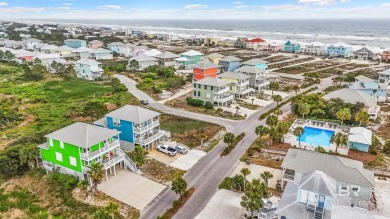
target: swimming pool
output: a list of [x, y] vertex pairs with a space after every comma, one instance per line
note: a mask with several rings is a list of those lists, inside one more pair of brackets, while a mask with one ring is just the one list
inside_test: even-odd
[[[320, 146], [329, 147], [331, 143], [330, 142], [331, 137], [332, 137], [335, 132], [336, 131], [326, 130], [318, 128], [309, 127], [305, 126], [304, 128], [304, 132], [300, 139], [301, 141], [312, 146]], [[297, 138], [296, 140], [298, 141], [299, 139]]]

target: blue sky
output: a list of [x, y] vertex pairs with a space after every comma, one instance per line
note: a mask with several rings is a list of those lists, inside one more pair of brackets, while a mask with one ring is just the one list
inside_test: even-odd
[[46, 18], [69, 19], [85, 18], [94, 19], [284, 19], [297, 18], [302, 19], [325, 18], [390, 18], [390, 0], [236, 0], [238, 1], [220, 0], [0, 0], [0, 19], [19, 18]]

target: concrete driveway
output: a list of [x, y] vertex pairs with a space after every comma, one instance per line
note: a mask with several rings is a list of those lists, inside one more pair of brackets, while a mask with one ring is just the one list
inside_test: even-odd
[[109, 175], [108, 181], [104, 181], [98, 185], [98, 189], [102, 192], [114, 198], [139, 210], [141, 210], [146, 206], [167, 187], [132, 172], [128, 170], [117, 168], [116, 171], [117, 176]]
[[185, 171], [189, 169], [197, 163], [201, 158], [207, 154], [207, 153], [201, 150], [197, 150], [193, 149], [194, 150], [189, 150], [187, 154], [183, 155], [178, 153], [174, 156], [169, 156], [163, 153], [156, 150], [150, 151], [149, 152], [148, 156], [163, 163], [173, 167], [181, 170], [185, 170]]

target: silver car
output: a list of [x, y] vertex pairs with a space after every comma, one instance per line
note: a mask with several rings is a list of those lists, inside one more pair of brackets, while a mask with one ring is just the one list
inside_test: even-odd
[[183, 146], [179, 144], [178, 143], [175, 147], [176, 151], [179, 152], [179, 153], [185, 155], [183, 154], [187, 154], [188, 150], [188, 149]]

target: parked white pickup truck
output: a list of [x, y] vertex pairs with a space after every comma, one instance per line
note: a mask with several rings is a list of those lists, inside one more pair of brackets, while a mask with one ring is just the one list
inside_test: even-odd
[[167, 145], [158, 145], [157, 148], [157, 150], [166, 154], [170, 156], [174, 156], [177, 152], [175, 149]]

